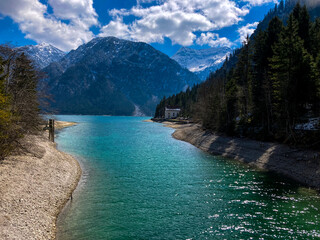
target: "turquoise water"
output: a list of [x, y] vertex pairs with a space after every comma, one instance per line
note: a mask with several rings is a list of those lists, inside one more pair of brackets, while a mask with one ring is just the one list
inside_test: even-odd
[[320, 198], [317, 192], [301, 187], [295, 183], [274, 175], [252, 169], [235, 161], [209, 155], [187, 143], [173, 139], [171, 135], [174, 130], [155, 123], [142, 122], [145, 118], [130, 117], [86, 116], [57, 116], [60, 120], [80, 122], [77, 126], [62, 130], [57, 136], [58, 148], [74, 155], [79, 158], [84, 170], [82, 179], [73, 196], [73, 201], [69, 202], [58, 220], [58, 240], [87, 239], [286, 239], [320, 239]]

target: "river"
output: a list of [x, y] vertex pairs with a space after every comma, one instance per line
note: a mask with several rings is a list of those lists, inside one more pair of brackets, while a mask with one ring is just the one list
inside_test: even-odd
[[320, 196], [316, 191], [305, 188], [294, 182], [274, 174], [256, 170], [236, 161], [205, 153], [189, 144], [172, 138], [173, 129], [164, 127], [158, 123], [143, 122], [149, 118], [133, 117], [88, 116], [65, 116], [57, 116], [58, 120], [79, 122], [78, 125], [63, 130], [57, 134], [58, 148], [77, 157], [81, 163], [83, 170], [83, 175], [78, 187], [73, 195], [73, 200], [68, 203], [59, 218], [57, 224], [57, 240], [87, 239], [238, 239], [309, 239], [320, 238]]

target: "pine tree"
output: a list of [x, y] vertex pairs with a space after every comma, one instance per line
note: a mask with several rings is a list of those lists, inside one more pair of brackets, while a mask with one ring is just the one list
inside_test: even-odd
[[252, 113], [253, 123], [260, 127], [265, 128], [268, 123], [264, 121], [267, 119], [266, 113], [267, 113], [266, 105], [267, 107], [266, 100], [266, 95], [264, 86], [266, 82], [267, 76], [267, 66], [268, 66], [266, 42], [267, 33], [262, 31], [261, 31], [254, 37], [253, 54], [252, 58], [253, 62], [253, 66], [252, 89], [252, 104], [253, 102]]
[[[273, 115], [273, 107], [272, 105], [273, 101], [272, 82], [269, 73], [271, 71], [270, 66], [270, 60], [273, 56], [274, 53], [272, 47], [279, 41], [280, 33], [282, 33], [284, 29], [283, 23], [278, 17], [274, 17], [270, 22], [265, 34], [265, 42], [262, 47], [264, 49], [256, 53], [257, 55], [255, 59], [257, 66], [261, 72], [260, 76], [256, 76], [257, 78], [262, 79], [261, 85], [262, 89], [261, 92], [264, 103], [261, 107], [262, 110], [266, 112], [263, 113], [257, 113], [261, 116], [262, 128], [266, 123], [266, 130], [268, 135], [272, 135], [272, 128], [274, 116]], [[260, 59], [258, 62], [257, 58]]]
[[235, 120], [239, 113], [237, 110], [237, 95], [238, 89], [235, 78], [233, 78], [234, 74], [233, 70], [232, 69], [230, 75], [226, 78], [228, 78], [228, 80], [226, 84], [226, 132], [230, 134], [234, 134], [235, 128]]
[[283, 12], [284, 10], [284, 2], [285, 1], [281, 0], [279, 4], [278, 9], [279, 12]]
[[22, 52], [15, 60], [15, 64], [12, 70], [13, 73], [11, 81], [9, 82], [8, 91], [11, 97], [12, 111], [14, 115], [19, 117], [19, 123], [20, 127], [27, 131], [36, 130], [38, 126], [40, 121], [39, 114], [39, 106], [37, 92], [37, 87], [38, 77], [36, 71], [35, 71], [31, 61]]
[[296, 120], [305, 113], [305, 105], [308, 101], [308, 91], [310, 84], [312, 81], [312, 74], [311, 57], [304, 48], [303, 41], [299, 36], [298, 31], [298, 23], [293, 14], [291, 14], [288, 21], [288, 25], [281, 35], [278, 43], [276, 43], [273, 49], [274, 51], [274, 55], [271, 60], [270, 67], [271, 69], [270, 74], [272, 82], [273, 92], [273, 112], [275, 115], [275, 122], [278, 127], [278, 131], [284, 130], [286, 136], [294, 137], [292, 131], [294, 127]]
[[317, 58], [320, 53], [320, 18], [317, 18], [313, 24], [310, 30], [310, 37], [311, 47], [311, 51], [310, 53], [314, 56], [312, 57]]
[[235, 69], [234, 77], [236, 81], [238, 91], [237, 96], [238, 94], [238, 106], [241, 119], [245, 122], [247, 122], [250, 114], [252, 114], [252, 67], [250, 47], [250, 40], [248, 36], [244, 43], [241, 52], [239, 55], [237, 65]]
[[310, 48], [311, 43], [310, 42], [310, 26], [311, 28], [310, 16], [306, 6], [301, 7], [299, 1], [294, 8], [292, 14], [298, 24], [298, 34], [300, 38], [304, 41], [304, 48], [308, 51], [310, 52], [311, 49]]

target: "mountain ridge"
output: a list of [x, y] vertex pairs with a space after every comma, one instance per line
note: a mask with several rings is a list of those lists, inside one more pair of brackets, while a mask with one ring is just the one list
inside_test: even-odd
[[34, 66], [39, 69], [45, 68], [46, 67], [53, 62], [59, 61], [60, 59], [66, 55], [66, 53], [59, 49], [47, 43], [40, 43], [42, 44], [34, 45], [28, 45], [20, 47], [17, 47], [17, 49], [21, 50], [34, 62]]
[[183, 68], [176, 62], [163, 53], [155, 49], [151, 46], [142, 42], [133, 42], [112, 37], [106, 37], [104, 38], [96, 38], [87, 43], [80, 46], [75, 50], [72, 50], [59, 61], [52, 63], [43, 70], [47, 73], [48, 78], [43, 81], [48, 83], [50, 93], [53, 95], [56, 101], [52, 103], [52, 106], [57, 109], [59, 113], [72, 114], [95, 114], [128, 115], [139, 114], [152, 115], [156, 104], [165, 96], [169, 96], [194, 85], [201, 81], [194, 74]]
[[232, 49], [228, 47], [219, 47], [204, 49], [194, 49], [185, 47], [181, 47], [171, 58], [177, 61], [182, 67], [186, 68], [190, 71], [195, 73], [201, 80], [205, 80], [209, 76], [210, 72], [214, 72], [216, 70], [221, 67], [227, 55], [229, 55], [232, 51]]

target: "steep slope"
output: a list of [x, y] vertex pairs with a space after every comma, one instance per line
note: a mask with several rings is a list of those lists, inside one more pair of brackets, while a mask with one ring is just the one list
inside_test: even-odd
[[266, 16], [264, 18], [258, 25], [256, 31], [251, 35], [251, 39], [253, 39], [259, 31], [263, 31], [266, 30], [272, 18], [277, 17], [285, 24], [287, 23], [288, 17], [290, 13], [298, 2], [300, 2], [301, 7], [302, 6], [306, 5], [309, 12], [310, 16], [313, 21], [318, 17], [320, 16], [320, 1], [318, 0], [287, 0], [285, 1], [281, 0], [279, 4], [275, 6], [275, 8], [270, 10]]
[[18, 48], [23, 51], [33, 60], [36, 67], [40, 69], [41, 69], [49, 65], [50, 63], [58, 61], [63, 57], [65, 56], [65, 53], [59, 49], [49, 44], [45, 43], [42, 43], [38, 45], [29, 45], [21, 47]]
[[227, 54], [229, 54], [232, 50], [227, 47], [221, 47], [205, 49], [198, 50], [184, 47], [183, 47], [171, 58], [176, 61], [182, 66], [188, 69], [196, 74], [201, 80], [205, 80], [209, 76], [210, 72], [213, 72], [222, 66]]
[[200, 82], [200, 81], [194, 74], [183, 68], [176, 62], [157, 50], [145, 43], [122, 40], [112, 37], [105, 38], [96, 38], [89, 42], [72, 51], [59, 61], [51, 64], [43, 70], [48, 74], [49, 79], [46, 79], [49, 89], [55, 100], [52, 105], [59, 113], [80, 114], [98, 114], [127, 115], [140, 114], [152, 115], [156, 105], [163, 96], [169, 96]]

